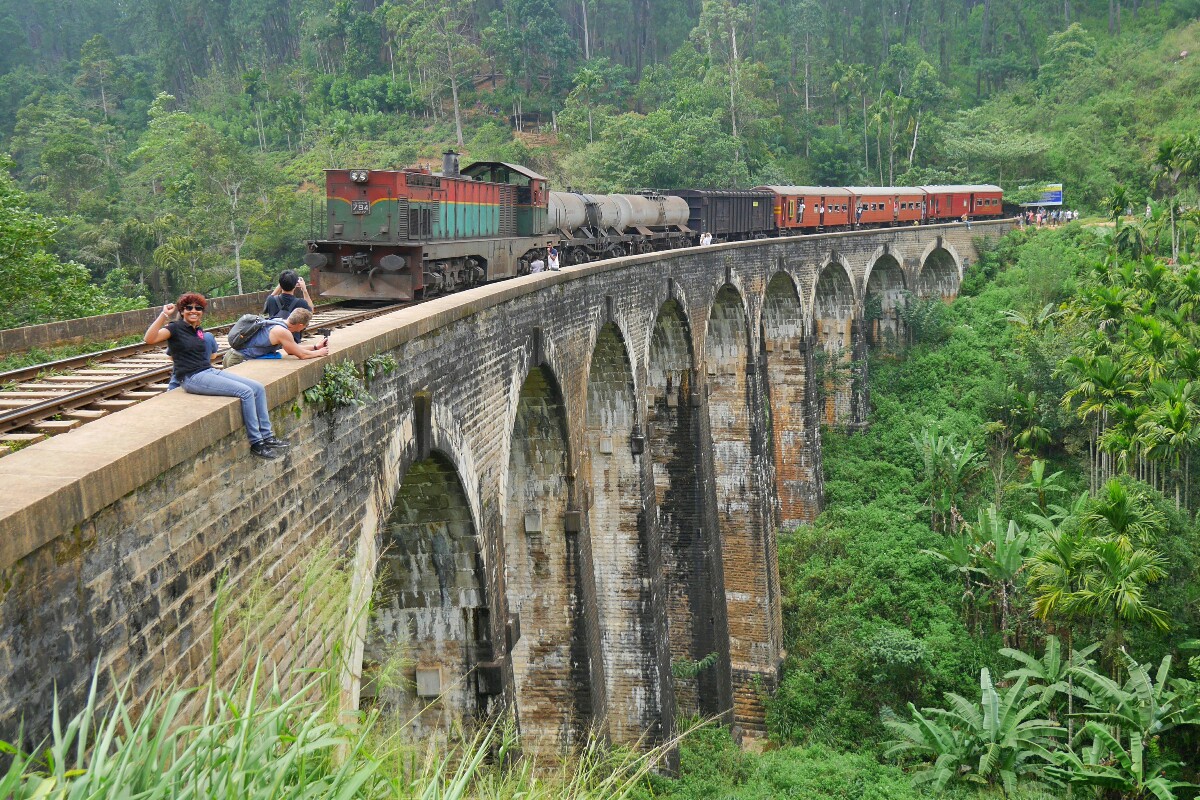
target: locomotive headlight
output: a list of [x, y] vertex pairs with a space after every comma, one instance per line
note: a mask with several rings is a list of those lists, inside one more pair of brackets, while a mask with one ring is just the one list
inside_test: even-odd
[[359, 183], [366, 183], [368, 179], [368, 170], [350, 170], [349, 175], [352, 182]]

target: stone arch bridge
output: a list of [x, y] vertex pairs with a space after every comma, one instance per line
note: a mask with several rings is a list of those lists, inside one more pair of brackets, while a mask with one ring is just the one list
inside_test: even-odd
[[[220, 641], [225, 665], [254, 648], [285, 674], [341, 656], [343, 703], [397, 705], [411, 713], [417, 729], [512, 708], [528, 747], [550, 752], [574, 745], [595, 726], [620, 743], [667, 738], [679, 713], [721, 714], [744, 736], [765, 731], [763, 697], [775, 688], [783, 652], [775, 530], [813, 518], [822, 504], [820, 423], [864, 425], [867, 412], [865, 349], [904, 335], [899, 309], [905, 293], [950, 299], [977, 253], [975, 241], [1004, 234], [1010, 221], [767, 240], [639, 256], [536, 275], [425, 303], [336, 333], [332, 360], [362, 362], [374, 353], [390, 352], [402, 367], [370, 384], [375, 401], [327, 415], [298, 400], [322, 375], [322, 361], [256, 362], [236, 369], [266, 382], [278, 432], [294, 444], [288, 459], [264, 464], [249, 457], [236, 401], [171, 392], [0, 459], [0, 675], [0, 737], [13, 737], [24, 720], [27, 741], [45, 733], [54, 688], [69, 711], [81, 705], [96, 667], [103, 694], [128, 677], [130, 692], [142, 696], [164, 681], [193, 686], [208, 680], [214, 608], [219, 591], [244, 595], [256, 579], [278, 598], [258, 619], [259, 633]], [[311, 554], [320, 548], [341, 561], [352, 578], [347, 598], [314, 605]], [[405, 654], [406, 683], [384, 683], [378, 675], [399, 646]]]

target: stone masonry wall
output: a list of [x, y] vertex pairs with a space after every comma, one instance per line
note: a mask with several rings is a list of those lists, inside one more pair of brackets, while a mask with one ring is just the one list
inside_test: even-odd
[[[781, 376], [798, 375], [798, 364], [764, 376], [760, 336], [767, 285], [782, 270], [795, 282], [805, 321], [813, 318], [817, 271], [835, 259], [848, 263], [858, 310], [869, 265], [886, 244], [906, 272], [906, 285], [920, 285], [922, 265], [938, 252], [937, 292], [947, 287], [946, 258], [959, 270], [976, 259], [972, 238], [1002, 233], [1011, 223], [976, 223], [970, 233], [958, 225], [794, 238], [633, 257], [526, 277], [428, 302], [338, 332], [330, 361], [361, 361], [375, 353], [391, 353], [401, 368], [373, 381], [374, 402], [325, 415], [299, 400], [320, 379], [325, 360], [246, 363], [234, 369], [266, 383], [277, 434], [293, 443], [288, 459], [264, 463], [250, 456], [236, 400], [171, 392], [0, 459], [0, 738], [12, 738], [24, 719], [27, 741], [45, 734], [55, 686], [67, 714], [80, 707], [95, 668], [106, 695], [110, 671], [140, 697], [162, 682], [196, 686], [208, 678], [214, 605], [221, 594], [235, 604], [267, 586], [278, 602], [252, 635], [231, 630], [221, 641], [220, 680], [260, 652], [281, 673], [326, 664], [339, 637], [350, 657], [342, 697], [353, 707], [364, 693], [364, 640], [373, 633], [363, 610], [391, 553], [408, 553], [408, 591], [398, 592], [391, 636], [421, 655], [407, 678], [458, 693], [442, 706], [458, 718], [484, 715], [515, 702], [514, 693], [572, 699], [573, 713], [521, 720], [544, 741], [575, 741], [585, 726], [609, 719], [622, 739], [635, 723], [669, 736], [675, 707], [671, 656], [709, 646], [704, 635], [683, 632], [691, 646], [668, 647], [668, 614], [681, 614], [683, 598], [713, 598], [702, 629], [721, 632], [718, 663], [700, 679], [745, 734], [762, 731], [759, 685], [772, 688], [781, 651], [773, 526], [778, 494], [770, 480], [797, 476], [777, 466], [769, 443], [793, 432], [764, 430], [765, 420], [790, 417], [766, 408]], [[686, 425], [695, 427], [697, 472], [657, 466], [651, 408], [668, 397], [663, 364], [653, 381], [648, 366], [655, 323], [669, 301], [696, 357]], [[512, 455], [522, 388], [535, 368], [554, 378], [562, 398], [540, 410], [561, 420], [563, 445]], [[422, 533], [388, 521], [406, 479], [441, 465], [420, 505]], [[685, 513], [696, 497], [699, 550], [660, 524], [658, 502], [673, 495], [675, 475], [690, 483], [674, 513]], [[562, 517], [542, 530], [542, 550], [508, 547], [532, 497], [553, 493], [542, 514]], [[595, 416], [594, 363], [616, 363], [628, 361], [620, 399]], [[554, 631], [524, 624], [538, 582], [552, 581], [544, 614], [567, 602]], [[341, 561], [353, 577], [348, 593], [321, 597], [319, 564]], [[713, 567], [678, 576], [685, 588], [663, 570], [700, 559]], [[567, 637], [570, 668], [561, 649], [536, 651], [542, 637]], [[707, 341], [713, 329], [736, 322], [738, 333]], [[596, 434], [611, 427], [613, 454], [604, 453]], [[540, 451], [551, 459], [534, 470], [527, 460]], [[509, 483], [512, 469], [526, 470], [525, 484]], [[529, 669], [531, 656], [557, 669]], [[516, 673], [519, 642], [526, 666]], [[798, 441], [820, 444], [809, 430]]]

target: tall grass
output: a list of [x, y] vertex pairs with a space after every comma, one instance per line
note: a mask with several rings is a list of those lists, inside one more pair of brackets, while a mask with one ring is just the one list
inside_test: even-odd
[[507, 713], [479, 725], [474, 732], [446, 731], [444, 736], [412, 741], [411, 720], [387, 711], [342, 715], [337, 702], [343, 654], [336, 642], [326, 650], [327, 666], [278, 674], [268, 653], [253, 654], [247, 643], [267, 641], [289, 603], [302, 609], [294, 641], [301, 644], [330, 636], [320, 620], [340, 618], [351, 594], [345, 567], [328, 546], [319, 545], [300, 563], [290, 600], [264, 575], [247, 576], [234, 603], [225, 580], [219, 582], [214, 604], [209, 676], [201, 687], [178, 690], [163, 687], [144, 698], [136, 697], [126, 682], [102, 698], [94, 674], [85, 707], [64, 724], [56, 695], [49, 737], [30, 754], [0, 740], [0, 800], [75, 800], [109, 798], [193, 800], [412, 798], [416, 800], [559, 800], [597, 800], [631, 796], [678, 741], [645, 750], [613, 748], [594, 735], [579, 752], [547, 764], [522, 752], [515, 725]]
[[[15, 800], [117, 798], [190, 800], [202, 798], [349, 800], [353, 798], [411, 798], [415, 800], [552, 800], [594, 800], [627, 798], [641, 787], [675, 742], [643, 751], [608, 747], [600, 737], [592, 736], [580, 753], [548, 765], [521, 755], [519, 738], [510, 719], [501, 716], [458, 745], [405, 740], [400, 723], [390, 735], [379, 735], [388, 725], [372, 713], [350, 727], [331, 720], [320, 690], [324, 676], [316, 674], [294, 694], [284, 696], [260, 661], [231, 687], [156, 693], [137, 709], [122, 686], [104, 711], [98, 708], [95, 679], [85, 708], [64, 725], [55, 709], [51, 735], [39, 755], [23, 753], [2, 742], [0, 750], [11, 758], [7, 772], [0, 776], [0, 797]], [[203, 692], [204, 721], [187, 724], [179, 713], [197, 691]]]
[[[361, 750], [369, 725], [358, 733], [327, 719], [323, 703], [306, 698], [319, 697], [318, 677], [293, 695], [283, 696], [274, 677], [268, 677], [260, 662], [226, 689], [207, 686], [203, 721], [188, 724], [179, 713], [197, 689], [155, 693], [136, 709], [123, 685], [103, 710], [98, 708], [95, 678], [85, 707], [63, 727], [56, 698], [50, 738], [39, 756], [22, 753], [7, 744], [0, 746], [12, 759], [0, 783], [0, 797], [22, 800], [37, 798], [124, 798], [189, 800], [193, 798], [349, 798], [382, 796], [387, 783], [377, 776], [377, 763]], [[339, 762], [334, 758], [337, 748], [347, 746], [352, 757]]]

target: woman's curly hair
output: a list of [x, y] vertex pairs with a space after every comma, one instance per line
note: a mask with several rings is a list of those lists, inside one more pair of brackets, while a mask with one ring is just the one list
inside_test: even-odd
[[176, 308], [178, 312], [182, 313], [183, 306], [188, 304], [199, 305], [203, 308], [207, 308], [207, 301], [203, 294], [196, 292], [186, 292], [180, 296], [176, 303]]

